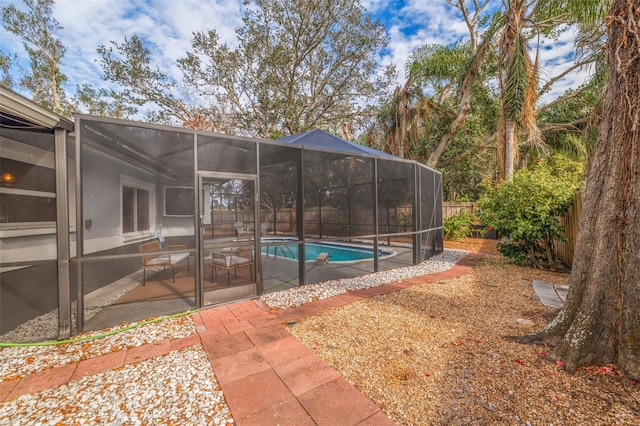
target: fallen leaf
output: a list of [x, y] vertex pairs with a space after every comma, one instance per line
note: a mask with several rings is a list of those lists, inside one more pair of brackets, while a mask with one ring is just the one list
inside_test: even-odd
[[516, 359], [515, 362], [520, 365], [524, 365], [525, 363], [525, 361], [518, 359]]

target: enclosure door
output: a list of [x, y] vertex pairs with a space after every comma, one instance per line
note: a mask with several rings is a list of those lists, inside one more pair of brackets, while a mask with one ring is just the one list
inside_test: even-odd
[[[256, 240], [259, 236], [259, 222], [256, 217], [257, 211], [256, 180], [254, 176], [235, 175], [209, 172], [199, 172], [199, 186], [200, 248], [199, 252], [200, 268], [200, 285], [203, 307], [251, 297], [258, 294], [257, 254]], [[258, 223], [258, 232], [255, 231]]]

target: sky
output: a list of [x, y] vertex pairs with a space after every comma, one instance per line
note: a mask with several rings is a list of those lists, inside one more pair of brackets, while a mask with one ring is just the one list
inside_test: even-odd
[[[191, 49], [191, 39], [194, 32], [215, 28], [221, 38], [232, 46], [236, 43], [235, 28], [242, 24], [243, 9], [242, 0], [57, 0], [52, 13], [63, 29], [57, 33], [67, 51], [63, 60], [62, 71], [70, 78], [65, 88], [69, 94], [75, 93], [76, 84], [89, 84], [95, 87], [104, 87], [97, 48], [113, 41], [121, 42], [137, 33], [152, 53], [152, 62], [178, 82], [182, 76], [175, 64]], [[394, 64], [398, 71], [398, 84], [404, 81], [406, 62], [413, 51], [420, 46], [433, 43], [447, 45], [468, 37], [468, 31], [461, 14], [444, 0], [361, 0], [364, 7], [386, 26], [389, 47], [378, 57], [381, 65]], [[543, 41], [541, 63], [544, 69], [542, 80], [559, 74], [570, 65], [574, 52], [572, 30], [562, 33], [559, 42]], [[21, 41], [0, 27], [0, 49], [3, 53], [17, 54], [19, 58], [26, 58]], [[551, 99], [583, 82], [589, 74], [587, 69], [569, 75], [557, 84], [547, 98]], [[21, 0], [0, 0], [1, 5], [15, 4], [19, 8], [23, 7]], [[502, 0], [490, 0], [490, 7], [498, 8]]]

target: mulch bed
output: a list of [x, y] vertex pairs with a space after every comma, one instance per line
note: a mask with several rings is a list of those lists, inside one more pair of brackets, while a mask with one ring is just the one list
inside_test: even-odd
[[571, 373], [564, 371], [562, 364], [546, 360], [544, 356], [551, 348], [516, 343], [505, 336], [523, 335], [541, 328], [553, 318], [556, 311], [541, 304], [532, 287], [532, 279], [538, 279], [559, 284], [568, 284], [568, 275], [520, 267], [496, 253], [497, 240], [465, 240], [444, 243], [446, 248], [459, 248], [488, 254], [467, 276], [423, 285], [350, 304], [307, 319], [290, 328], [293, 333], [373, 401], [399, 425], [481, 424], [580, 425], [640, 425], [640, 385], [628, 379], [614, 366], [596, 366]]

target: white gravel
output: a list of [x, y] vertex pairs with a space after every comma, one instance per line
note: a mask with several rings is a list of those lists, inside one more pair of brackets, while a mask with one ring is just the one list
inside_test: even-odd
[[84, 377], [56, 388], [51, 388], [32, 395], [25, 395], [0, 405], [0, 425], [48, 425], [67, 424], [90, 425], [142, 425], [166, 424], [187, 425], [220, 425], [233, 423], [233, 419], [206, 355], [200, 344], [193, 347], [141, 362], [127, 365], [123, 368]]
[[[65, 365], [74, 362], [125, 349], [132, 348], [166, 339], [175, 339], [185, 337], [195, 333], [195, 327], [190, 316], [185, 315], [137, 327], [105, 337], [97, 338], [90, 341], [80, 341], [75, 343], [41, 346], [21, 346], [0, 348], [0, 381], [8, 380], [24, 376], [34, 372]], [[100, 332], [85, 333], [74, 337], [78, 339], [107, 332], [104, 330]], [[121, 327], [135, 326], [136, 322]]]
[[292, 288], [287, 290], [261, 295], [260, 300], [271, 308], [281, 308], [294, 307], [317, 300], [321, 300], [351, 291], [373, 287], [403, 280], [418, 276], [445, 271], [453, 266], [468, 253], [467, 251], [447, 249], [442, 253], [427, 260], [417, 265], [389, 270], [353, 278], [334, 280]]

